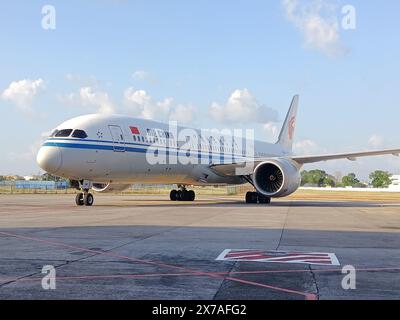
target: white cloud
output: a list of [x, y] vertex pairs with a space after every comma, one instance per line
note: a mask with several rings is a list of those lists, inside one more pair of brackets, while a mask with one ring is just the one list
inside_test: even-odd
[[138, 82], [140, 81], [148, 83], [152, 85], [154, 85], [158, 83], [158, 79], [152, 74], [146, 71], [142, 70], [138, 70], [132, 73], [132, 79]]
[[109, 114], [115, 112], [115, 108], [107, 92], [99, 91], [95, 91], [92, 87], [81, 87], [78, 93], [71, 93], [62, 97], [61, 96], [61, 101], [79, 105], [94, 110], [94, 112]]
[[132, 114], [146, 119], [161, 120], [165, 121], [170, 120], [176, 121], [180, 123], [189, 123], [193, 121], [195, 109], [192, 105], [179, 104], [175, 106], [173, 104], [173, 98], [167, 97], [160, 101], [158, 101], [153, 98], [144, 90], [137, 90], [131, 87], [130, 87], [125, 90], [124, 95], [125, 104], [131, 115]]
[[282, 0], [283, 5], [288, 20], [294, 24], [300, 31], [304, 39], [304, 45], [307, 47], [316, 49], [322, 52], [328, 56], [333, 57], [343, 54], [346, 50], [340, 41], [339, 24], [335, 7], [326, 0], [309, 0], [305, 1], [293, 0]]
[[248, 89], [236, 89], [231, 95], [225, 105], [221, 105], [215, 102], [213, 102], [209, 110], [209, 115], [215, 120], [219, 122], [236, 123], [266, 123], [276, 121], [278, 116], [276, 111], [258, 103], [258, 102]]
[[295, 154], [302, 155], [308, 155], [315, 154], [321, 151], [320, 150], [320, 149], [316, 142], [313, 142], [315, 141], [309, 139], [305, 139], [305, 140], [298, 141], [294, 143], [293, 148]]
[[41, 146], [51, 133], [52, 132], [42, 132], [40, 136], [31, 144], [29, 146], [27, 149], [17, 152], [9, 152], [8, 154], [8, 158], [13, 161], [31, 161], [35, 159], [38, 152]]
[[194, 117], [195, 111], [194, 107], [191, 105], [187, 105], [179, 104], [171, 110], [169, 117], [169, 119], [173, 121], [177, 121], [179, 123], [190, 123], [192, 122]]
[[109, 97], [108, 93], [99, 91], [95, 91], [90, 87], [84, 87], [80, 89], [79, 96], [81, 101], [84, 106], [92, 106], [96, 108], [99, 113], [105, 113], [109, 114], [114, 112], [114, 107]]
[[25, 79], [17, 81], [13, 81], [8, 88], [4, 90], [1, 96], [4, 100], [7, 100], [12, 102], [19, 108], [24, 111], [30, 111], [33, 100], [40, 90], [44, 89], [44, 82], [40, 77], [39, 79], [33, 80], [29, 79]]
[[135, 71], [132, 75], [132, 79], [133, 78], [137, 80], [144, 80], [148, 78], [149, 78], [150, 74], [147, 72], [143, 70], [139, 70]]
[[135, 114], [146, 119], [155, 119], [164, 120], [168, 118], [173, 100], [170, 96], [161, 101], [156, 101], [144, 90], [136, 90], [131, 87], [125, 90], [124, 95], [125, 103], [130, 110]]
[[70, 105], [86, 107], [95, 111], [95, 112], [108, 114], [117, 112], [123, 114], [140, 117], [145, 119], [160, 120], [162, 121], [175, 120], [182, 123], [188, 123], [192, 121], [196, 109], [190, 105], [185, 105], [181, 104], [174, 106], [172, 97], [167, 97], [162, 100], [158, 101], [154, 99], [144, 90], [137, 90], [131, 87], [127, 88], [124, 92], [123, 98], [123, 102], [124, 107], [115, 107], [108, 93], [103, 91], [99, 91], [89, 86], [83, 87], [76, 93], [67, 94], [59, 97], [60, 102]]
[[384, 139], [380, 136], [376, 134], [374, 134], [369, 138], [368, 143], [369, 145], [375, 148], [377, 147], [381, 147], [383, 145], [384, 141]]
[[270, 140], [275, 140], [278, 138], [279, 130], [279, 129], [276, 123], [272, 122], [269, 122], [263, 125], [264, 132], [265, 131], [267, 134], [269, 136]]
[[99, 85], [100, 81], [94, 76], [93, 75], [89, 76], [85, 76], [77, 74], [66, 74], [65, 77], [66, 80], [79, 85], [82, 86], [95, 86]]

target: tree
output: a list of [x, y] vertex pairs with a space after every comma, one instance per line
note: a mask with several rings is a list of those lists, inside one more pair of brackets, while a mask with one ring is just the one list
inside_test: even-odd
[[391, 183], [391, 178], [390, 180], [391, 174], [385, 171], [377, 170], [368, 175], [371, 180], [372, 186], [375, 188], [387, 188]]
[[10, 175], [8, 176], [4, 176], [4, 180], [9, 181], [24, 180], [24, 177], [17, 175]]
[[301, 172], [301, 184], [302, 186], [307, 185], [311, 185], [321, 187], [328, 186], [335, 186], [335, 182], [333, 177], [322, 170], [313, 170], [307, 171], [305, 170]]
[[324, 186], [336, 187], [334, 186], [336, 186], [335, 177], [331, 175], [327, 175], [324, 180]]
[[342, 178], [343, 176], [341, 171], [335, 171], [334, 175], [335, 183], [336, 186], [340, 185], [342, 182]]
[[346, 186], [357, 187], [361, 186], [360, 181], [357, 179], [355, 174], [353, 173], [349, 173], [348, 175], [343, 177], [342, 179], [342, 183], [346, 188]]

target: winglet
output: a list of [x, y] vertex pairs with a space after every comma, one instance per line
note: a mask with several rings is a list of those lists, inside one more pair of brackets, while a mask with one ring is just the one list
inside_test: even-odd
[[277, 144], [278, 144], [282, 145], [284, 149], [285, 149], [291, 152], [293, 143], [295, 127], [299, 100], [299, 95], [295, 95], [292, 100], [290, 107], [287, 114], [278, 139]]

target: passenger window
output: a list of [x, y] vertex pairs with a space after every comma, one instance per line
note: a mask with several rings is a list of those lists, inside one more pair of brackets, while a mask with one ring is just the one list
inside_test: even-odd
[[74, 131], [72, 135], [72, 137], [77, 138], [83, 139], [88, 137], [87, 136], [86, 132], [82, 130], [77, 129], [75, 130]]
[[55, 137], [67, 137], [71, 135], [69, 134], [71, 134], [73, 130], [71, 129], [65, 129], [58, 131], [55, 135]]

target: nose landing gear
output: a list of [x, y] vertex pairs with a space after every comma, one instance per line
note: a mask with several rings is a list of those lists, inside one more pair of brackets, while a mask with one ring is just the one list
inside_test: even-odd
[[89, 191], [91, 187], [91, 182], [85, 180], [81, 182], [79, 182], [79, 189], [83, 190], [83, 192], [81, 192], [76, 195], [75, 202], [77, 206], [84, 206], [82, 205], [88, 206], [92, 206], [94, 202], [94, 197]]
[[77, 194], [75, 199], [76, 205], [81, 206], [85, 205], [86, 206], [92, 206], [94, 202], [94, 196], [90, 193], [87, 191], [82, 193], [82, 192]]
[[75, 201], [77, 206], [83, 206], [84, 204], [84, 194], [82, 193], [78, 193], [76, 196]]

